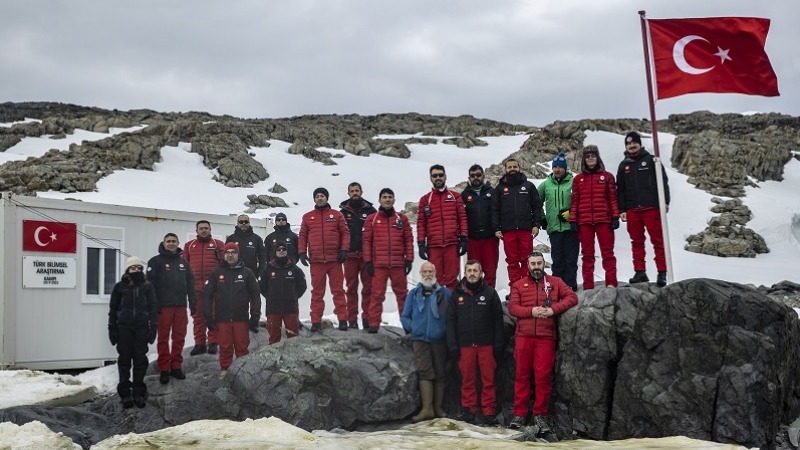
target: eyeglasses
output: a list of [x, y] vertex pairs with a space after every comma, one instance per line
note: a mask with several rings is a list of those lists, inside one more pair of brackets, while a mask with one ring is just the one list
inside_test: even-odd
[[144, 267], [140, 265], [134, 265], [129, 267], [129, 271], [134, 272], [132, 271], [137, 271], [137, 272], [145, 270], [144, 269]]
[[248, 220], [239, 220], [238, 223], [241, 224], [248, 224], [251, 222]]
[[483, 176], [483, 173], [470, 173], [469, 176], [469, 178], [479, 178]]
[[429, 175], [431, 176], [429, 177], [434, 178], [442, 178], [446, 175], [443, 173], [434, 173]]

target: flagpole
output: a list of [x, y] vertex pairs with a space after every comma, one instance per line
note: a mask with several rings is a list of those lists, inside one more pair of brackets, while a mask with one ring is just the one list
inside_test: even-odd
[[641, 27], [648, 93], [649, 107], [650, 111], [654, 157], [661, 223], [663, 236], [665, 257], [667, 266], [667, 273], [668, 283], [674, 283], [674, 274], [671, 255], [671, 247], [669, 237], [664, 183], [660, 156], [655, 107], [655, 97], [653, 91], [652, 76], [651, 72], [648, 29], [645, 16], [646, 12], [642, 10], [639, 11]]

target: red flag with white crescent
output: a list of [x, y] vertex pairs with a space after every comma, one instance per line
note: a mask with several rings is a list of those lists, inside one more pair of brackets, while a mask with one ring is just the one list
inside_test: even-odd
[[76, 253], [77, 247], [77, 227], [76, 223], [70, 223], [43, 221], [23, 220], [23, 251], [30, 251], [51, 252], [68, 253]]

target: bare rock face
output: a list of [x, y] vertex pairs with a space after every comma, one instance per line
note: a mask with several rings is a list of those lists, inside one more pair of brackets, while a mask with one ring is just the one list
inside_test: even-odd
[[317, 150], [316, 148], [307, 144], [303, 141], [298, 140], [290, 146], [287, 152], [291, 154], [301, 155], [316, 162], [320, 162], [324, 165], [328, 166], [333, 165], [337, 165], [337, 163], [332, 160], [331, 153]]
[[275, 183], [272, 188], [268, 189], [269, 192], [276, 193], [284, 193], [289, 191], [286, 188], [281, 185], [277, 183]]
[[454, 145], [460, 148], [471, 148], [477, 146], [481, 147], [488, 146], [488, 143], [482, 140], [472, 137], [458, 137], [452, 138], [443, 139], [441, 143], [447, 144]]
[[280, 207], [289, 207], [286, 203], [282, 198], [273, 196], [263, 195], [258, 195], [252, 194], [247, 196], [249, 203], [249, 205], [255, 209], [260, 209]]
[[215, 179], [228, 187], [252, 187], [252, 185], [269, 177], [267, 170], [248, 153], [249, 145], [237, 135], [232, 133], [218, 133], [220, 134], [201, 135], [192, 140], [192, 151], [203, 156], [205, 165], [210, 168], [219, 170]]

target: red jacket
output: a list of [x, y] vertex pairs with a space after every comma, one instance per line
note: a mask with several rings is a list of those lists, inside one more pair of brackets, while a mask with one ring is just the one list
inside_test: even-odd
[[362, 235], [363, 255], [364, 262], [372, 262], [375, 267], [387, 268], [404, 267], [406, 261], [413, 261], [414, 257], [413, 236], [407, 215], [392, 210], [392, 214], [388, 218], [382, 209], [368, 216], [364, 223], [364, 230]]
[[[460, 236], [466, 238], [468, 234], [466, 211], [460, 194], [447, 188], [440, 192], [437, 188], [432, 188], [431, 192], [421, 197], [418, 205], [417, 226], [417, 242], [425, 242], [428, 247], [442, 247], [458, 244]], [[430, 216], [425, 214], [425, 206], [430, 207]]]
[[581, 174], [575, 175], [572, 185], [572, 194], [569, 221], [582, 225], [604, 223], [610, 223], [612, 219], [619, 218], [620, 214], [619, 210], [615, 180], [611, 173], [603, 170], [598, 170], [593, 173], [585, 169]]
[[336, 262], [340, 250], [348, 251], [350, 244], [350, 234], [343, 214], [327, 205], [322, 208], [315, 208], [303, 215], [299, 236], [298, 245], [300, 253], [307, 253], [310, 262], [315, 263]]
[[[529, 275], [513, 283], [511, 287], [510, 299], [508, 305], [509, 314], [517, 319], [515, 336], [533, 337], [556, 340], [557, 334], [555, 317], [579, 303], [577, 296], [560, 278], [546, 274], [537, 284]], [[555, 315], [547, 318], [534, 318], [532, 314], [532, 308], [536, 306], [545, 306], [549, 294], [551, 301], [550, 305]]]
[[205, 283], [212, 271], [218, 267], [223, 259], [223, 249], [225, 244], [220, 240], [210, 237], [209, 241], [203, 242], [198, 238], [186, 242], [184, 246], [182, 256], [188, 261], [194, 277], [194, 289], [198, 291], [203, 291]]

